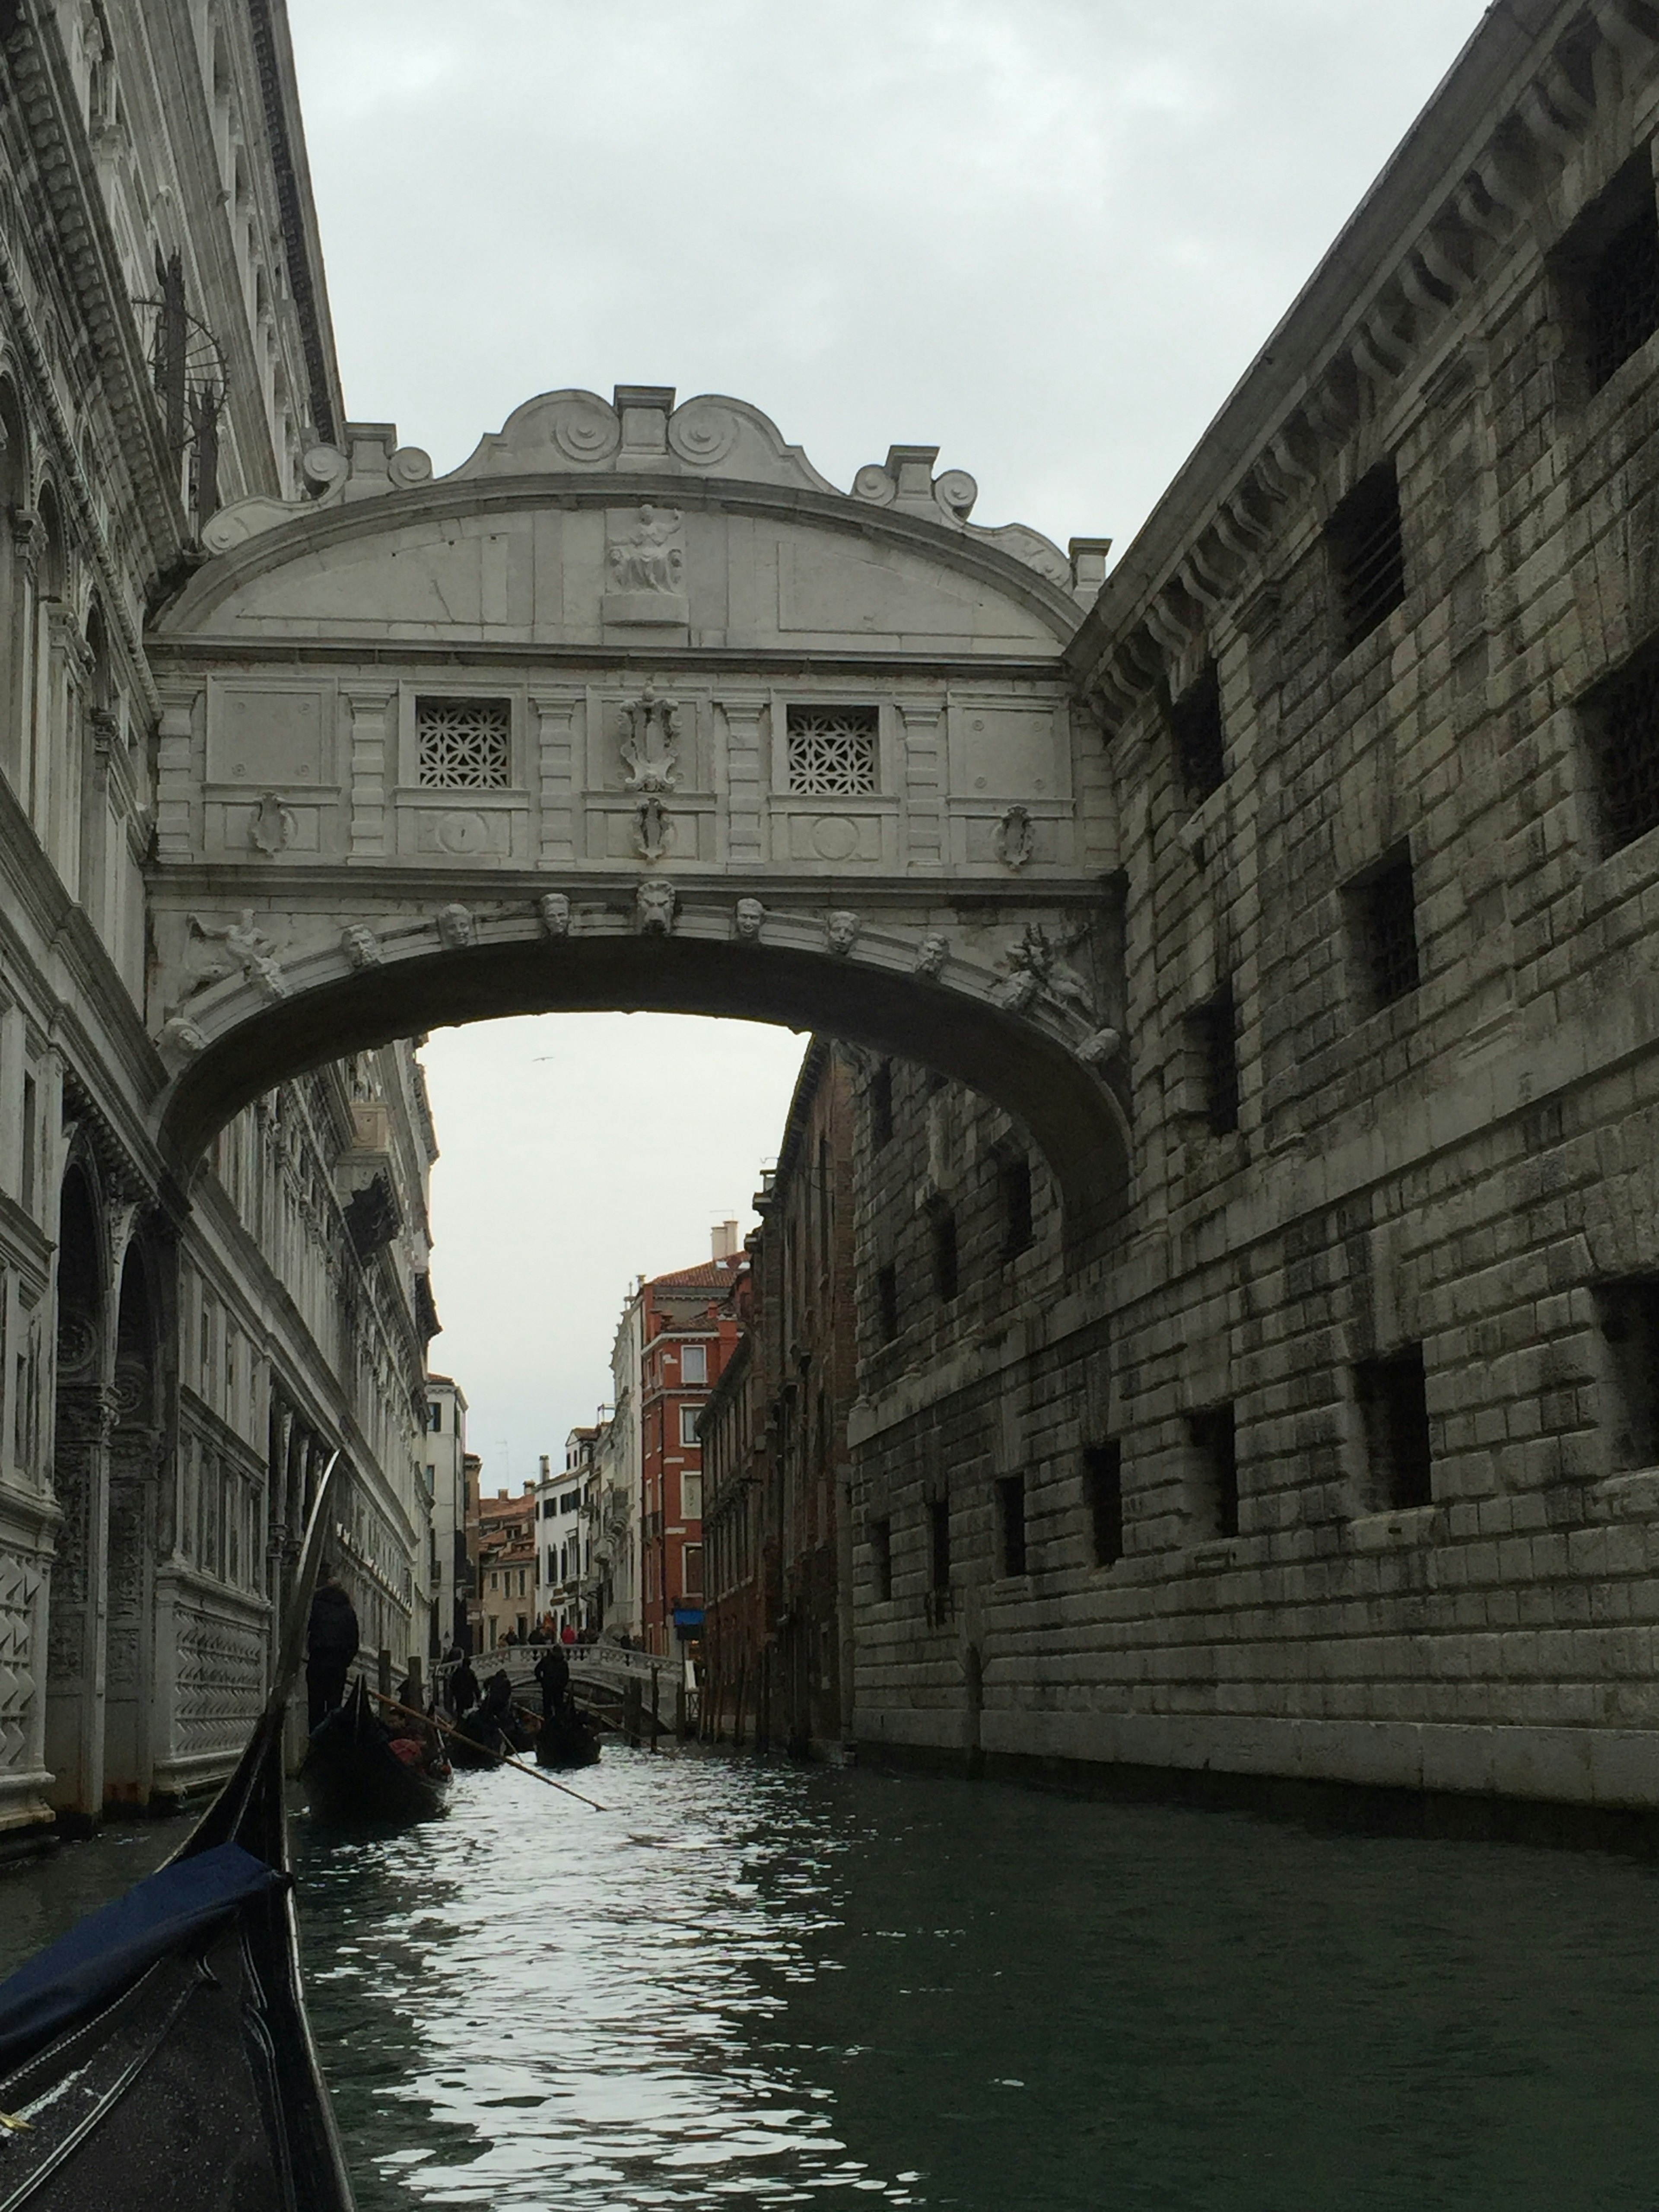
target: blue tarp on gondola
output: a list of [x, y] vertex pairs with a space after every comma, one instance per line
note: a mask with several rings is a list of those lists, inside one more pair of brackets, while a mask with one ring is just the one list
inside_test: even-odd
[[52, 2037], [112, 1999], [155, 1960], [198, 1937], [261, 1893], [286, 1886], [286, 1877], [239, 1845], [227, 1843], [171, 1863], [106, 1907], [92, 1914], [0, 1984], [0, 2073], [45, 2045]]

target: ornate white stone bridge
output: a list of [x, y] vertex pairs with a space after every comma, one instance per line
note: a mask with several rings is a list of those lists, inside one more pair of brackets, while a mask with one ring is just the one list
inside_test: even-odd
[[1126, 1176], [1118, 838], [1097, 739], [1076, 706], [1062, 656], [1103, 568], [1104, 541], [1074, 541], [1069, 556], [1033, 531], [972, 525], [973, 479], [933, 470], [934, 449], [898, 447], [839, 492], [752, 407], [629, 387], [532, 399], [445, 479], [386, 425], [352, 425], [346, 447], [307, 456], [315, 499], [244, 501], [208, 526], [209, 559], [155, 621], [149, 645], [163, 697], [147, 1007], [169, 1075], [154, 1110], [166, 1143], [185, 1165], [222, 1120], [285, 1074], [391, 1036], [500, 1013], [623, 1006], [731, 1014], [817, 1029], [934, 1063], [1017, 1113], [1056, 1168], [1073, 1221], [1101, 1221], [1121, 1206]]

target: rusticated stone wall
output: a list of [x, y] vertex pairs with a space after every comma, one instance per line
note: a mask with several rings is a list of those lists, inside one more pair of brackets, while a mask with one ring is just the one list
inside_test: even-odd
[[[999, 1256], [994, 1109], [899, 1070], [889, 1141], [871, 1079], [860, 1150], [862, 1401], [853, 1416], [859, 1580], [858, 1734], [868, 1741], [1650, 1807], [1659, 1804], [1659, 814], [1625, 813], [1605, 753], [1612, 694], [1636, 695], [1659, 629], [1659, 336], [1640, 332], [1609, 369], [1590, 295], [1620, 278], [1613, 241], [1653, 230], [1659, 66], [1639, 10], [1533, 8], [1492, 17], [1105, 589], [1074, 650], [1121, 811], [1135, 1187], [1129, 1237], [1105, 1266], [1072, 1276], [1040, 1236], [1022, 1262]], [[1353, 531], [1380, 481], [1398, 496], [1395, 585], [1355, 614]], [[1626, 777], [1659, 791], [1659, 680], [1626, 715]], [[945, 1297], [928, 1223], [945, 1200], [954, 1208], [961, 1284]], [[1012, 1479], [1024, 1482], [1024, 1556], [1011, 1566], [1006, 1520]], [[1121, 1554], [1099, 1495], [1121, 1465]], [[944, 1127], [960, 1164], [939, 1191]]]

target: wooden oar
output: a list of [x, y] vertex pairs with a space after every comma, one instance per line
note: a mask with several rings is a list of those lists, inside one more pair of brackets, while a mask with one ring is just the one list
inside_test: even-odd
[[535, 1767], [528, 1766], [507, 1755], [492, 1752], [466, 1735], [464, 1730], [440, 1719], [435, 1713], [429, 1715], [420, 1712], [380, 1692], [370, 1692], [379, 1702], [418, 1722], [429, 1723], [447, 1734], [468, 1742], [469, 1747], [502, 1765], [565, 1793], [598, 1811], [608, 1809]]

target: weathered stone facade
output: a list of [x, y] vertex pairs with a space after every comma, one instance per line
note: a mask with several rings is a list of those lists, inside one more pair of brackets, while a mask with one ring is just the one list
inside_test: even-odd
[[[69, 1], [7, 10], [0, 33], [0, 1850], [116, 1808], [161, 1804], [224, 1774], [263, 1696], [275, 1612], [323, 1461], [340, 1443], [355, 1469], [340, 1508], [337, 1544], [371, 1639], [422, 1649], [426, 1587], [412, 1440], [428, 1317], [424, 1192], [432, 1137], [408, 1048], [397, 1045], [283, 1085], [226, 1122], [187, 1195], [161, 1155], [147, 1111], [166, 1074], [143, 1024], [149, 944], [144, 874], [156, 823], [156, 690], [143, 637], [149, 610], [184, 580], [193, 541], [219, 499], [291, 491], [301, 447], [337, 422], [337, 392], [302, 167], [295, 169], [290, 63], [279, 8], [109, 9]], [[203, 969], [235, 966], [235, 948], [209, 919], [195, 941]]]
[[[1106, 586], [1071, 652], [1101, 718], [1120, 817], [1135, 1175], [1129, 1235], [1113, 1261], [1079, 1274], [1037, 1239], [1024, 1282], [992, 1260], [989, 1111], [899, 1080], [895, 1146], [860, 1154], [865, 1402], [854, 1416], [860, 1523], [859, 1733], [883, 1742], [1646, 1806], [1659, 1800], [1653, 1626], [1659, 1615], [1656, 1158], [1659, 995], [1650, 949], [1659, 903], [1659, 713], [1645, 655], [1659, 625], [1652, 556], [1659, 236], [1654, 228], [1655, 22], [1639, 6], [1495, 11]], [[971, 1159], [957, 1298], [927, 1291], [923, 1227], [905, 1212], [951, 1119]], [[1023, 1573], [1010, 1569], [1001, 1484], [1023, 1483]], [[882, 1267], [896, 1268], [899, 1336], [879, 1347]], [[928, 1541], [943, 1504], [949, 1558], [933, 1572]]]
[[717, 1383], [702, 1420], [705, 1556], [709, 1595], [701, 1725], [708, 1738], [806, 1751], [842, 1745], [851, 1736], [853, 1528], [846, 1424], [857, 1370], [852, 1170], [855, 1113], [853, 1054], [830, 1040], [813, 1039], [799, 1077], [776, 1161], [755, 1201], [763, 1222], [748, 1241], [749, 1264], [731, 1297], [742, 1338]]

